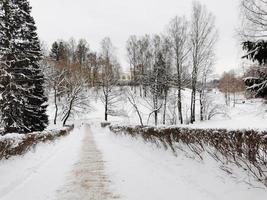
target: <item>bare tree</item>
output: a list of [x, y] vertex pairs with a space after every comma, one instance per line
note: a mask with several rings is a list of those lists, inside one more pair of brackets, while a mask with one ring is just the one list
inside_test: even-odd
[[187, 47], [188, 35], [188, 23], [184, 17], [177, 17], [173, 18], [169, 24], [168, 29], [168, 33], [171, 40], [172, 47], [174, 52], [174, 56], [177, 73], [177, 79], [178, 97], [177, 101], [178, 109], [179, 120], [181, 124], [183, 124], [182, 103], [182, 87], [184, 83], [183, 82], [182, 78], [183, 68], [185, 64], [189, 50], [188, 45]]
[[126, 46], [127, 54], [129, 60], [131, 72], [131, 81], [134, 86], [134, 90], [136, 94], [137, 75], [138, 59], [138, 45], [137, 36], [133, 35], [127, 40]]
[[191, 107], [190, 109], [191, 113], [190, 122], [193, 123], [195, 122], [196, 109], [196, 97], [198, 78], [200, 69], [207, 64], [207, 62], [214, 53], [214, 46], [218, 36], [217, 32], [215, 28], [215, 18], [206, 8], [206, 7], [198, 2], [194, 2], [193, 7], [190, 35], [190, 41], [192, 61], [192, 82]]
[[115, 115], [114, 107], [116, 103], [121, 99], [119, 99], [120, 95], [117, 93], [120, 92], [116, 89], [117, 83], [118, 83], [120, 66], [116, 59], [116, 58], [114, 54], [114, 49], [115, 49], [110, 39], [111, 38], [104, 38], [101, 43], [102, 53], [102, 58], [100, 59], [101, 67], [101, 74], [100, 85], [102, 89], [103, 95], [102, 101], [103, 101], [105, 108], [105, 121], [109, 120], [108, 119], [108, 115]]
[[172, 55], [173, 57], [171, 46], [171, 42], [169, 38], [165, 36], [162, 36], [161, 40], [161, 45], [160, 49], [164, 63], [161, 66], [161, 80], [160, 82], [162, 90], [163, 100], [163, 114], [162, 123], [164, 124], [166, 123], [166, 119], [167, 107], [169, 91], [171, 87], [172, 81], [172, 72], [171, 68], [172, 64]]
[[99, 81], [99, 77], [100, 65], [99, 58], [96, 52], [92, 52], [87, 55], [87, 65], [89, 72], [89, 78], [90, 84], [93, 88], [94, 87], [96, 86], [98, 81]]
[[237, 77], [234, 72], [235, 71], [231, 71], [229, 72], [225, 72], [221, 78], [219, 82], [219, 90], [224, 93], [225, 97], [225, 101], [226, 105], [230, 106], [231, 98], [231, 94], [233, 97], [233, 106], [235, 106], [236, 102], [236, 93], [241, 92], [243, 92], [245, 89], [245, 84], [241, 77]]
[[128, 100], [133, 107], [138, 116], [140, 123], [141, 126], [144, 126], [142, 115], [142, 114], [138, 106], [141, 103], [138, 100], [138, 99], [134, 93], [129, 90], [126, 90], [126, 95]]
[[139, 37], [138, 37], [134, 35], [128, 39], [126, 46], [127, 52], [127, 54], [131, 68], [131, 84], [135, 86], [134, 90], [136, 94], [136, 86], [139, 85], [140, 92], [139, 92], [141, 97], [146, 95], [146, 93], [147, 81], [145, 80], [148, 72], [151, 68], [152, 64], [152, 55], [151, 38], [147, 35]]
[[67, 69], [59, 67], [56, 61], [55, 61], [47, 58], [42, 61], [42, 65], [46, 66], [45, 67], [44, 73], [47, 85], [47, 86], [53, 90], [53, 97], [55, 109], [54, 120], [53, 120], [55, 125], [57, 123], [58, 111], [59, 113], [58, 99], [62, 94], [63, 96], [65, 81], [65, 77], [67, 73]]
[[[146, 35], [139, 38], [138, 43], [138, 69], [139, 73], [138, 76], [138, 80], [140, 83], [140, 96], [145, 96], [146, 98], [147, 90], [146, 77], [148, 72], [151, 68], [152, 55], [151, 50], [151, 40], [149, 36], [147, 35]], [[142, 88], [143, 90], [143, 95], [142, 92]]]
[[200, 113], [200, 119], [201, 121], [205, 120], [206, 109], [204, 109], [208, 106], [206, 105], [209, 101], [208, 100], [209, 94], [208, 96], [208, 91], [209, 89], [207, 83], [208, 85], [208, 81], [213, 71], [214, 59], [214, 55], [213, 57], [211, 53], [209, 59], [207, 59], [205, 64], [203, 66], [199, 71], [199, 76], [197, 90], [199, 94]]
[[83, 113], [86, 108], [87, 112], [89, 107], [90, 109], [89, 100], [85, 93], [85, 82], [83, 78], [81, 78], [80, 74], [76, 71], [72, 69], [68, 75], [63, 77], [65, 78], [64, 91], [65, 96], [64, 97], [62, 113], [63, 117], [62, 116], [63, 126], [65, 126], [67, 121], [71, 116], [78, 115], [79, 113]]

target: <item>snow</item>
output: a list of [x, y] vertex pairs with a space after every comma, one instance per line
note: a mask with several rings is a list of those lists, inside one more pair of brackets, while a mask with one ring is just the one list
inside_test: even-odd
[[[224, 96], [220, 91], [214, 90], [209, 94], [213, 100], [213, 103], [220, 106], [225, 111], [225, 115], [217, 115], [213, 118], [211, 120], [200, 122], [198, 117], [199, 115], [199, 103], [197, 100], [196, 107], [196, 114], [197, 120], [194, 124], [184, 125], [176, 124], [180, 127], [205, 128], [215, 128], [238, 129], [250, 129], [267, 130], [267, 105], [263, 99], [246, 99], [243, 94], [236, 95], [237, 103], [234, 107], [232, 102], [230, 106], [226, 106]], [[119, 107], [121, 111], [126, 114], [123, 116], [109, 116], [109, 121], [120, 124], [127, 125], [140, 125], [138, 116], [133, 107], [128, 101], [127, 103], [127, 98], [122, 98], [126, 100], [119, 103]], [[94, 111], [83, 117], [86, 119], [94, 119], [95, 121], [99, 121], [104, 120], [104, 107], [101, 101], [91, 101], [91, 104], [94, 109]], [[151, 112], [148, 107], [147, 102], [141, 98], [137, 92], [138, 109], [140, 109], [144, 124], [146, 125], [148, 117]], [[182, 93], [183, 101], [183, 114], [185, 119], [189, 117], [190, 99], [191, 92], [189, 89], [185, 89]], [[148, 124], [153, 126], [153, 117], [151, 117]], [[159, 113], [159, 122], [162, 121], [161, 117], [162, 113]], [[90, 94], [92, 96], [96, 94]]]
[[[81, 200], [89, 198], [98, 200], [102, 196], [95, 193], [99, 192], [112, 195], [109, 199], [135, 200], [139, 199], [152, 200], [172, 199], [195, 200], [220, 200], [237, 199], [248, 200], [252, 199], [263, 200], [267, 199], [267, 190], [263, 185], [257, 182], [241, 169], [230, 165], [233, 173], [227, 174], [219, 163], [204, 154], [204, 161], [190, 158], [184, 152], [178, 152], [176, 156], [170, 150], [166, 150], [149, 143], [144, 143], [142, 139], [116, 135], [107, 130], [99, 127], [104, 118], [104, 106], [100, 100], [95, 99], [90, 102], [93, 109], [72, 121], [75, 125], [75, 129], [67, 136], [61, 138], [52, 143], [37, 144], [36, 148], [22, 156], [16, 156], [9, 159], [0, 161], [0, 200], [15, 200], [19, 199], [36, 200], [77, 199]], [[246, 100], [243, 96], [238, 96], [238, 105], [226, 108], [227, 116], [217, 116], [210, 121], [198, 122], [192, 125], [182, 125], [186, 127], [203, 128], [222, 128], [233, 129], [256, 128], [262, 130], [267, 130], [266, 117], [267, 104], [261, 99]], [[117, 105], [128, 115], [118, 116], [109, 116], [109, 120], [112, 124], [116, 123], [129, 125], [135, 125], [139, 123], [138, 117], [131, 105], [124, 100]], [[140, 97], [136, 100], [142, 103], [139, 107], [146, 125], [148, 115], [151, 111], [145, 106], [145, 102]], [[186, 89], [183, 93], [184, 112], [185, 116], [190, 102], [190, 91]], [[224, 95], [214, 90], [211, 94], [217, 103], [224, 106]], [[10, 138], [19, 141], [20, 134], [10, 134], [1, 138]], [[49, 105], [50, 120], [53, 121], [53, 105]], [[58, 129], [60, 125], [51, 124], [49, 129]], [[88, 96], [96, 96], [92, 91]], [[152, 119], [148, 124], [153, 124]]]
[[53, 143], [38, 144], [37, 148], [28, 153], [24, 156], [13, 157], [8, 160], [2, 160], [0, 163], [0, 200], [15, 200], [17, 199], [38, 200], [54, 199], [55, 197], [56, 191], [64, 182], [66, 175], [71, 169], [73, 165], [78, 158], [81, 140], [83, 137], [83, 132], [77, 127], [69, 136], [60, 138]]
[[252, 187], [245, 182], [246, 173], [237, 169], [238, 176], [235, 178], [222, 171], [218, 163], [207, 157], [203, 161], [199, 161], [186, 157], [183, 153], [179, 153], [176, 158], [171, 151], [159, 148], [151, 144], [146, 144], [140, 139], [134, 139], [127, 136], [117, 136], [111, 133], [106, 129], [100, 129], [95, 126], [93, 127], [95, 139], [100, 149], [103, 153], [104, 160], [106, 164], [106, 172], [111, 178], [112, 184], [111, 188], [115, 191], [119, 192], [121, 199], [134, 200], [138, 199], [155, 200], [160, 200], [164, 199], [173, 200], [179, 199], [188, 200], [224, 200], [235, 199], [250, 200], [252, 199], [263, 200], [267, 198], [267, 189], [254, 182]]

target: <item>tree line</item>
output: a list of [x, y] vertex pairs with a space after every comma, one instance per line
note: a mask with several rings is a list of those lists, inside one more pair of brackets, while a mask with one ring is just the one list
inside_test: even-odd
[[[210, 81], [215, 61], [215, 47], [218, 35], [215, 25], [215, 17], [204, 5], [198, 2], [193, 2], [190, 20], [182, 16], [177, 16], [172, 19], [161, 34], [138, 36], [134, 35], [130, 36], [126, 43], [126, 50], [131, 72], [130, 90], [125, 91], [120, 83], [121, 67], [117, 58], [115, 48], [110, 38], [104, 38], [101, 42], [101, 50], [97, 52], [91, 50], [86, 40], [82, 39], [78, 41], [72, 39], [68, 41], [61, 40], [55, 41], [49, 51], [45, 51], [39, 41], [34, 20], [31, 14], [31, 9], [28, 0], [1, 0], [0, 5], [0, 108], [1, 120], [5, 133], [15, 132], [24, 133], [44, 130], [48, 124], [48, 118], [46, 111], [48, 104], [48, 98], [52, 100], [55, 107], [54, 125], [60, 120], [65, 126], [70, 117], [90, 107], [86, 91], [91, 88], [95, 89], [104, 105], [104, 118], [107, 122], [109, 115], [119, 115], [117, 104], [124, 94], [138, 115], [141, 124], [143, 124], [142, 114], [140, 110], [137, 94], [146, 102], [150, 111], [148, 122], [153, 115], [155, 125], [159, 124], [159, 115], [162, 114], [162, 124], [166, 124], [167, 111], [172, 113], [169, 120], [171, 124], [184, 123], [194, 123], [196, 119], [196, 106], [197, 100], [199, 105], [199, 120], [207, 120], [219, 111], [215, 108], [210, 108], [211, 104], [209, 98]], [[266, 61], [266, 7], [267, 3], [261, 0], [241, 0], [241, 10], [243, 17], [241, 32], [243, 50], [248, 53], [242, 57], [249, 59], [256, 64], [246, 71], [245, 83], [248, 90], [254, 92], [255, 96], [266, 97]], [[224, 79], [221, 83], [221, 88], [226, 94], [231, 93], [239, 87], [240, 81], [230, 74], [225, 74]], [[183, 100], [183, 91], [187, 88], [191, 88], [189, 118]], [[228, 82], [237, 83], [236, 87], [228, 88]]]
[[[200, 120], [204, 120], [204, 114], [205, 100], [207, 96], [207, 84], [212, 73], [215, 60], [215, 46], [218, 36], [217, 30], [215, 26], [215, 18], [213, 14], [207, 10], [205, 6], [198, 2], [193, 2], [191, 18], [189, 21], [184, 17], [176, 16], [170, 21], [165, 32], [160, 35], [151, 36], [147, 35], [138, 37], [134, 35], [129, 38], [127, 42], [127, 53], [131, 69], [134, 82], [139, 84], [140, 92], [143, 91], [145, 97], [148, 90], [152, 97], [155, 120], [155, 124], [157, 124], [157, 113], [162, 106], [165, 113], [167, 99], [170, 88], [177, 88], [177, 100], [178, 117], [181, 124], [185, 123], [184, 122], [182, 99], [182, 91], [187, 87], [192, 89], [191, 97], [190, 118], [190, 122], [193, 123], [196, 121], [196, 102], [199, 98], [200, 108]], [[159, 103], [159, 99], [163, 99], [163, 103]], [[163, 118], [163, 124], [165, 124], [164, 120]]]
[[[126, 50], [131, 72], [131, 80], [129, 84], [136, 95], [137, 91], [141, 97], [145, 98], [151, 111], [150, 115], [154, 115], [154, 122], [157, 126], [159, 111], [163, 112], [162, 123], [166, 124], [166, 115], [167, 105], [169, 101], [170, 92], [173, 88], [177, 91], [177, 95], [174, 100], [177, 108], [178, 117], [181, 124], [185, 122], [183, 114], [182, 95], [182, 91], [187, 87], [192, 88], [191, 100], [190, 117], [189, 121], [193, 124], [196, 120], [196, 101], [199, 100], [200, 105], [200, 119], [204, 121], [208, 86], [207, 84], [212, 73], [215, 59], [215, 45], [218, 35], [213, 14], [207, 10], [205, 6], [198, 2], [194, 2], [192, 8], [192, 15], [190, 21], [183, 17], [176, 16], [170, 21], [166, 30], [161, 34], [138, 36], [134, 35], [130, 36], [126, 43]], [[91, 51], [87, 42], [81, 39], [77, 42], [73, 39], [66, 41], [60, 40], [54, 42], [50, 51], [46, 59], [49, 63], [53, 63], [61, 71], [66, 69], [59, 66], [67, 66], [80, 72], [89, 87], [101, 88], [103, 95], [103, 102], [105, 102], [105, 121], [108, 115], [115, 115], [113, 107], [118, 100], [118, 92], [114, 87], [119, 85], [120, 67], [112, 44], [109, 38], [105, 38], [101, 43], [101, 53]], [[64, 83], [55, 77], [60, 76], [64, 79], [61, 72], [57, 72], [53, 75], [49, 75], [54, 83], [55, 103], [59, 89], [57, 85]], [[57, 114], [55, 114], [55, 123]]]

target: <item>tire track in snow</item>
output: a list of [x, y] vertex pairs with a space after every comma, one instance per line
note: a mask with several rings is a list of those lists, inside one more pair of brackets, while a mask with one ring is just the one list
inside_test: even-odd
[[78, 162], [76, 163], [72, 172], [67, 178], [67, 182], [63, 188], [58, 191], [58, 200], [100, 200], [119, 199], [119, 196], [113, 194], [108, 188], [110, 181], [106, 176], [104, 172], [104, 164], [101, 152], [97, 148], [89, 125], [85, 125], [83, 131], [85, 131], [85, 136], [83, 140], [81, 156]]

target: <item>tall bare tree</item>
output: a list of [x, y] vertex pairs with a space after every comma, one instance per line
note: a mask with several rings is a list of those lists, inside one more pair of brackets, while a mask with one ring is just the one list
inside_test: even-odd
[[107, 121], [109, 115], [115, 115], [114, 107], [115, 105], [119, 100], [120, 95], [118, 94], [118, 90], [116, 90], [117, 82], [118, 84], [120, 66], [118, 62], [114, 53], [115, 49], [110, 39], [111, 38], [104, 38], [101, 43], [101, 54], [102, 58], [100, 59], [101, 65], [101, 72], [100, 85], [102, 89], [103, 93], [102, 101], [103, 101], [105, 107], [105, 111], [104, 115], [105, 117], [105, 121]]
[[136, 87], [135, 87], [137, 83], [137, 79], [138, 57], [138, 41], [137, 36], [133, 35], [132, 36], [131, 35], [127, 41], [126, 46], [126, 48], [128, 57], [130, 65], [131, 73], [131, 81], [133, 85], [134, 83], [134, 90], [136, 94]]
[[178, 114], [180, 123], [183, 124], [182, 103], [182, 87], [184, 83], [183, 82], [182, 78], [183, 68], [185, 64], [189, 50], [187, 43], [188, 39], [188, 23], [184, 17], [180, 17], [176, 16], [177, 17], [173, 18], [169, 24], [168, 29], [168, 33], [171, 40], [172, 47], [174, 52], [174, 56], [177, 73], [177, 80], [178, 96], [177, 100], [178, 110]]
[[214, 55], [214, 48], [218, 35], [217, 31], [215, 27], [215, 18], [206, 8], [206, 7], [198, 2], [193, 2], [193, 9], [191, 22], [190, 39], [191, 52], [192, 62], [192, 81], [191, 85], [192, 89], [191, 100], [191, 110], [190, 108], [191, 113], [190, 122], [194, 123], [196, 119], [196, 96], [199, 71], [202, 68], [206, 65], [208, 60]]

